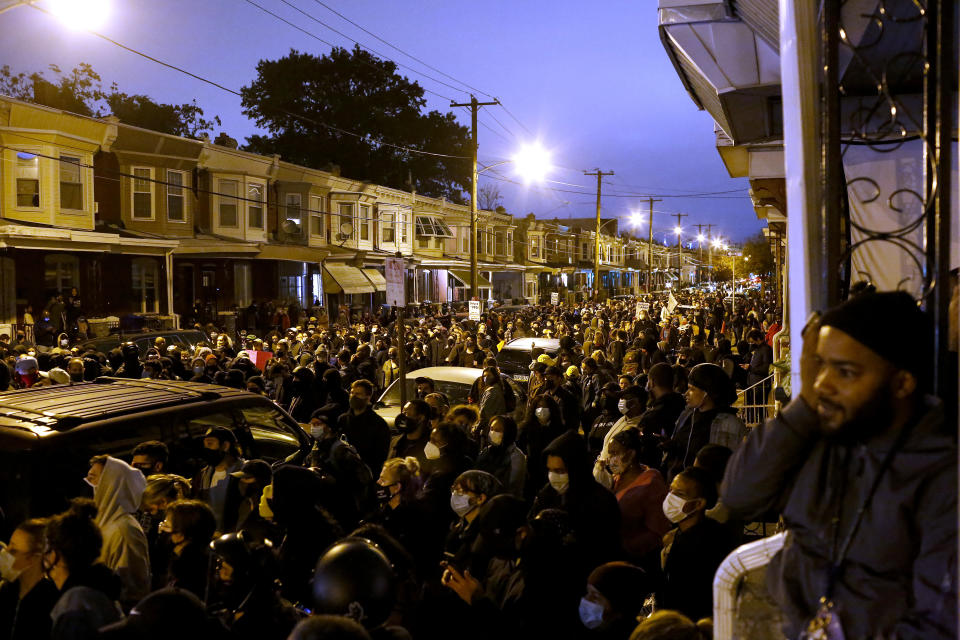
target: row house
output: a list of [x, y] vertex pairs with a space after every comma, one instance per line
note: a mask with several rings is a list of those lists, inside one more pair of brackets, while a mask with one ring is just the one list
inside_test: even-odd
[[471, 242], [477, 242], [481, 297], [511, 299], [522, 294], [523, 267], [513, 262], [515, 220], [503, 210], [478, 212], [477, 236], [471, 238], [469, 207], [344, 177], [337, 170], [319, 171], [237, 149], [236, 142], [221, 134], [215, 142], [177, 137], [122, 124], [115, 118], [96, 119], [0, 97], [0, 186], [0, 324], [14, 325], [29, 306], [38, 314], [58, 295], [79, 298], [83, 312], [95, 322], [140, 315], [153, 326], [176, 324], [180, 318], [262, 327], [268, 302], [327, 310], [335, 316], [342, 309], [375, 309], [386, 302], [383, 265], [386, 257], [402, 257], [406, 264], [406, 300], [389, 303], [464, 301], [469, 295]]

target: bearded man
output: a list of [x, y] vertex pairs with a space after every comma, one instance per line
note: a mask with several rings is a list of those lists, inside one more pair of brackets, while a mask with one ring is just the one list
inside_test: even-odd
[[932, 363], [932, 327], [909, 294], [893, 292], [865, 294], [831, 309], [805, 330], [801, 368], [802, 391], [780, 414], [752, 432], [728, 464], [722, 489], [722, 502], [735, 516], [749, 520], [774, 510], [782, 514], [787, 533], [784, 546], [768, 566], [767, 586], [784, 613], [786, 637], [797, 638], [817, 618], [830, 620], [829, 638], [841, 631], [848, 638], [944, 639], [957, 637], [957, 475], [956, 424], [945, 424], [942, 402], [924, 393]]

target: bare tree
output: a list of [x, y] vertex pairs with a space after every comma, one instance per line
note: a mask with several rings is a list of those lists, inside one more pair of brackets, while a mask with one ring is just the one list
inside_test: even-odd
[[489, 183], [478, 186], [478, 209], [483, 210], [494, 210], [502, 204], [502, 195], [498, 185]]

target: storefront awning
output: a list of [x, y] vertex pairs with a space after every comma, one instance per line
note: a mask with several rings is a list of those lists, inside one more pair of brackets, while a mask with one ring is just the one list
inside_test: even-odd
[[370, 281], [359, 268], [340, 263], [324, 263], [323, 282], [324, 290], [329, 293], [361, 294], [374, 292], [375, 288]]
[[362, 271], [373, 285], [377, 291], [386, 291], [386, 281], [384, 275], [374, 268], [364, 268]]
[[[450, 269], [448, 273], [461, 282], [462, 286], [469, 287], [470, 285], [470, 272], [468, 271], [454, 269]], [[477, 277], [477, 288], [492, 288], [492, 285], [483, 275], [478, 272]]]

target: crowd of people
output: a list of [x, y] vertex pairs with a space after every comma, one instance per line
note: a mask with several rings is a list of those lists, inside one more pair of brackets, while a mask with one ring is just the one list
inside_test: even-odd
[[[796, 637], [823, 597], [837, 597], [849, 637], [945, 638], [956, 632], [956, 586], [944, 540], [956, 538], [956, 485], [948, 471], [955, 446], [936, 421], [936, 400], [923, 395], [924, 350], [888, 346], [890, 321], [920, 333], [923, 317], [894, 294], [866, 293], [829, 312], [806, 333], [804, 386], [780, 416], [753, 430], [738, 416], [738, 389], [751, 389], [758, 404], [769, 402], [773, 339], [780, 329], [780, 310], [756, 291], [732, 305], [719, 292], [629, 300], [487, 311], [477, 323], [443, 308], [424, 309], [403, 324], [389, 311], [320, 326], [312, 315], [285, 329], [275, 327], [261, 337], [208, 330], [211, 342], [188, 352], [159, 338], [145, 356], [130, 342], [107, 354], [61, 344], [43, 349], [22, 335], [0, 337], [0, 390], [89, 381], [101, 375], [221, 384], [267, 396], [303, 426], [313, 440], [309, 451], [277, 464], [246, 458], [230, 427], [212, 426], [202, 438], [203, 468], [192, 478], [177, 475], [164, 442], [141, 441], [126, 460], [96, 455], [86, 478], [92, 497], [74, 498], [67, 512], [21, 522], [0, 554], [0, 640], [195, 636], [301, 640], [325, 638], [503, 638], [693, 639], [710, 637], [714, 574], [725, 557], [744, 541], [744, 522], [781, 519], [794, 542], [781, 557], [772, 591], [784, 611], [786, 632]], [[903, 436], [895, 445], [928, 453], [893, 458], [889, 442], [877, 449], [887, 460], [878, 467], [863, 446], [885, 420], [912, 425], [923, 414], [921, 433], [938, 445], [933, 451]], [[513, 338], [559, 338], [557, 353], [530, 352], [529, 382], [517, 388], [497, 362], [501, 348]], [[448, 396], [418, 368], [443, 365], [477, 368], [478, 375], [463, 403]], [[409, 400], [391, 426], [374, 409], [375, 400], [399, 375], [401, 352], [412, 383]], [[938, 533], [933, 538], [876, 506], [892, 484]], [[863, 495], [869, 496], [851, 525], [843, 524], [841, 557], [824, 548], [826, 532], [849, 521]], [[864, 530], [890, 536], [886, 543], [863, 543]], [[850, 475], [838, 491], [823, 474]], [[862, 366], [857, 345], [879, 360]], [[954, 491], [935, 493], [948, 476]], [[873, 378], [868, 386], [845, 368]]]

